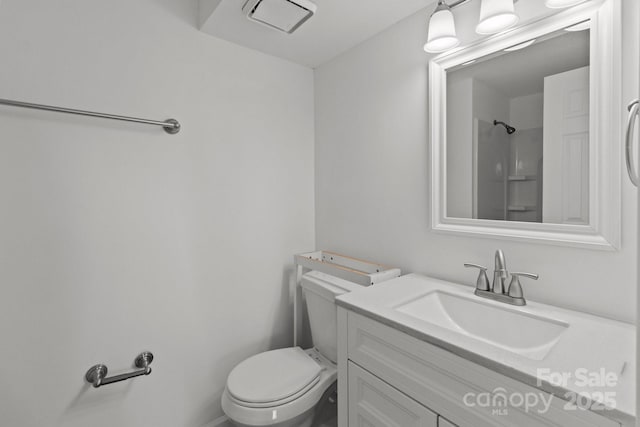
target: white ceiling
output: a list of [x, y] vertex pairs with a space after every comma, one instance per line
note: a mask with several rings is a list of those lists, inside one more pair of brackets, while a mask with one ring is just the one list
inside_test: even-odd
[[562, 31], [550, 34], [547, 39], [536, 43], [529, 47], [514, 52], [498, 52], [470, 65], [458, 67], [447, 75], [448, 84], [468, 78], [473, 78], [481, 81], [498, 90], [508, 98], [512, 98], [537, 93], [542, 93], [544, 89], [544, 77], [581, 67], [589, 64], [589, 31], [568, 32]]
[[[292, 34], [283, 33], [248, 20], [241, 9], [245, 0], [200, 0], [200, 30], [211, 35], [306, 66], [314, 68], [335, 57], [417, 11], [433, 4], [433, 0], [312, 0], [319, 6], [316, 14]], [[425, 10], [425, 25], [430, 11]]]

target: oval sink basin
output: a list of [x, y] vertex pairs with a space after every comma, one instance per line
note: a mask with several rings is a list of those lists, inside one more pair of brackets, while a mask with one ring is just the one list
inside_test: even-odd
[[507, 306], [502, 303], [487, 300], [474, 296], [463, 296], [441, 291], [434, 291], [394, 307], [397, 311], [464, 335], [480, 340], [514, 353], [536, 360], [542, 360], [558, 341], [562, 333], [569, 327], [568, 323], [522, 311], [518, 308]]

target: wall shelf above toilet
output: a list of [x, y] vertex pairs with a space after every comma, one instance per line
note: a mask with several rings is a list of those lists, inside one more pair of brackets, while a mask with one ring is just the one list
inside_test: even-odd
[[305, 270], [314, 270], [327, 274], [364, 286], [369, 286], [398, 277], [402, 274], [400, 269], [351, 257], [328, 251], [317, 251], [294, 255], [294, 276], [292, 282], [294, 326], [293, 330], [294, 340], [294, 346], [301, 344], [302, 309], [300, 310], [302, 299], [300, 283]]
[[339, 254], [327, 251], [318, 251], [302, 254], [298, 254], [294, 257], [296, 265], [312, 270], [320, 271], [346, 280], [366, 286], [371, 285], [400, 276], [401, 272], [399, 268], [395, 268], [354, 258]]

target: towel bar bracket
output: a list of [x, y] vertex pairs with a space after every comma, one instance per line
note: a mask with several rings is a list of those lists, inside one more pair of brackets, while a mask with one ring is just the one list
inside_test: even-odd
[[169, 134], [176, 134], [180, 131], [181, 127], [180, 123], [177, 120], [173, 119], [168, 119], [163, 122], [167, 124], [162, 128]]

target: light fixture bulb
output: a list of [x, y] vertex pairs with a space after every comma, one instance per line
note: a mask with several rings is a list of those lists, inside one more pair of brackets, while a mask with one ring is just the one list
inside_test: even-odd
[[561, 8], [565, 8], [573, 6], [583, 2], [587, 0], [546, 0], [545, 3], [546, 7], [556, 9]]
[[436, 8], [429, 19], [427, 43], [423, 46], [425, 51], [431, 53], [437, 53], [445, 51], [459, 45], [460, 41], [456, 34], [454, 18], [449, 6], [445, 4], [443, 0], [440, 0]]
[[498, 33], [513, 26], [520, 20], [514, 9], [514, 4], [513, 0], [482, 0], [481, 5], [479, 22], [476, 28], [476, 33], [484, 35]]

